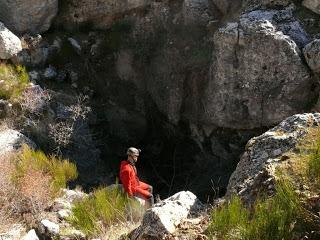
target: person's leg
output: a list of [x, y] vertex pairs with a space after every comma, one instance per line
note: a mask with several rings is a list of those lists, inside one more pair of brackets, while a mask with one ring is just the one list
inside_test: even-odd
[[141, 181], [139, 181], [139, 188], [146, 190], [148, 190], [152, 195], [153, 191], [153, 187], [150, 185]]
[[153, 195], [150, 191], [150, 189], [149, 184], [147, 189], [144, 189], [140, 188], [140, 184], [139, 186], [136, 190], [135, 196], [136, 195], [138, 197], [142, 198], [148, 202], [151, 207], [154, 203], [154, 199]]

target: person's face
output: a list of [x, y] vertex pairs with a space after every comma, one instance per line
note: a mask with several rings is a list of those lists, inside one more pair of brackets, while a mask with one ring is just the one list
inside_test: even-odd
[[138, 161], [138, 157], [140, 156], [137, 155], [132, 155], [130, 156], [134, 162], [137, 162]]

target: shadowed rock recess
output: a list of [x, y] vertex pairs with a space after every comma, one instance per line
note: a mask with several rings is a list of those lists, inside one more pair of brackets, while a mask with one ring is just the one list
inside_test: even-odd
[[[16, 51], [6, 42], [15, 41], [14, 37], [0, 41], [0, 53], [6, 49], [13, 63], [26, 66], [33, 83], [48, 91], [52, 97], [40, 115], [30, 111], [25, 119], [19, 119], [23, 132], [48, 152], [56, 152], [77, 162], [80, 172], [80, 183], [89, 188], [98, 184], [110, 184], [115, 182], [118, 175], [120, 161], [124, 159], [127, 147], [134, 146], [143, 149], [137, 167], [142, 180], [152, 183], [156, 192], [165, 197], [182, 190], [191, 191], [203, 200], [224, 194], [231, 174], [236, 167], [245, 145], [249, 139], [276, 125], [287, 117], [319, 108], [318, 98], [319, 94], [319, 35], [320, 17], [316, 1], [264, 0], [223, 1], [211, 0], [84, 0], [46, 1], [6, 0], [0, 2], [0, 21], [22, 40], [23, 50]], [[75, 130], [68, 135], [68, 141], [62, 141], [57, 135], [62, 127]], [[79, 104], [83, 106], [78, 112], [74, 111]]]

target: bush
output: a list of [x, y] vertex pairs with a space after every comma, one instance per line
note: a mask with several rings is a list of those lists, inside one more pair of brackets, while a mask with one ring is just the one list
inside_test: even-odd
[[307, 173], [310, 177], [316, 181], [319, 186], [320, 184], [320, 133], [317, 133], [315, 142], [313, 147], [313, 151], [311, 155], [310, 156], [308, 163], [308, 173]]
[[75, 204], [72, 210], [72, 214], [69, 220], [70, 223], [85, 233], [91, 235], [97, 234], [103, 232], [103, 229], [110, 227], [113, 224], [119, 222], [124, 222], [128, 220], [133, 220], [133, 214], [139, 213], [138, 214], [137, 218], [139, 218], [141, 213], [142, 213], [142, 209], [137, 201], [127, 197], [127, 195], [121, 190], [117, 188], [101, 188], [94, 191], [92, 195]]
[[65, 188], [68, 181], [76, 179], [78, 175], [76, 167], [74, 163], [71, 163], [67, 160], [59, 158], [53, 155], [47, 156], [41, 151], [32, 149], [26, 145], [24, 145], [21, 152], [16, 155], [17, 160], [16, 163], [15, 170], [13, 174], [13, 179], [16, 184], [20, 186], [24, 177], [31, 171], [39, 172], [49, 176], [50, 178], [50, 188], [53, 198], [58, 193], [61, 188]]
[[231, 198], [231, 201], [217, 209], [214, 209], [211, 215], [211, 222], [208, 229], [209, 237], [212, 237], [216, 235], [223, 239], [234, 239], [257, 240], [278, 240], [292, 239], [293, 228], [302, 210], [302, 208], [298, 197], [289, 181], [282, 179], [276, 184], [276, 192], [274, 196], [267, 199], [259, 198], [255, 203], [251, 210], [246, 207], [237, 196]]
[[65, 187], [67, 181], [76, 177], [76, 169], [74, 165], [64, 160], [59, 159], [53, 156], [46, 156], [42, 151], [35, 151], [24, 145], [21, 152], [16, 152], [0, 156], [0, 216], [0, 228], [4, 231], [14, 223], [23, 223], [30, 228], [34, 228], [37, 222], [43, 217], [42, 214], [46, 208], [50, 206], [52, 199], [61, 187]]
[[25, 68], [21, 66], [17, 66], [1, 63], [0, 64], [0, 81], [1, 79], [0, 88], [0, 98], [13, 101], [17, 100], [18, 97], [22, 94], [24, 90], [29, 84], [29, 76]]

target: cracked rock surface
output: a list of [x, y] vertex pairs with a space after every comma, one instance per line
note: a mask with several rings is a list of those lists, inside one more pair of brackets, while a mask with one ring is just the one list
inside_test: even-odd
[[269, 11], [259, 10], [243, 14], [238, 22], [229, 23], [224, 27], [219, 29], [214, 35], [215, 58], [211, 67], [211, 74], [204, 100], [206, 110], [204, 114], [205, 122], [214, 123], [221, 127], [241, 129], [246, 129], [270, 126], [293, 114], [305, 111], [310, 103], [313, 103], [317, 95], [316, 87], [317, 85], [312, 77], [308, 68], [302, 60], [299, 46], [308, 43], [308, 37], [299, 24], [292, 16], [292, 10], [290, 8], [280, 11], [275, 10]]

